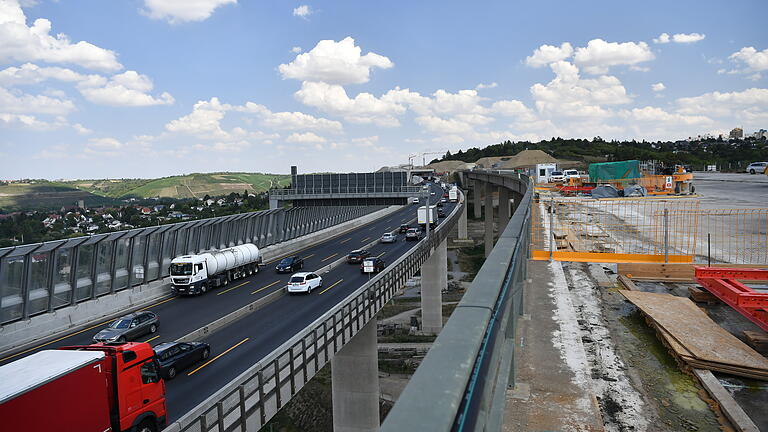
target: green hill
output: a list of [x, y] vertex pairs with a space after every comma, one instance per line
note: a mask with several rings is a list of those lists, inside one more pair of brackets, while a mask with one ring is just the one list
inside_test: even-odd
[[70, 186], [95, 194], [115, 198], [135, 197], [140, 198], [160, 197], [179, 198], [201, 198], [207, 195], [213, 196], [226, 195], [232, 192], [241, 193], [246, 190], [253, 193], [258, 193], [266, 191], [271, 187], [285, 186], [290, 184], [290, 175], [285, 175], [254, 173], [234, 173], [222, 172], [220, 173], [198, 173], [180, 176], [174, 176], [155, 179], [121, 179], [99, 180], [79, 180], [64, 183]]
[[87, 207], [117, 204], [117, 199], [101, 196], [63, 184], [41, 180], [33, 180], [26, 183], [14, 183], [10, 184], [0, 183], [0, 211], [8, 212], [19, 210], [54, 210], [66, 206], [77, 205], [79, 200], [83, 200]]

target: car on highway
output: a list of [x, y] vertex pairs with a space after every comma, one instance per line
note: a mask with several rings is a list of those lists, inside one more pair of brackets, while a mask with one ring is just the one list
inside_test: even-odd
[[767, 167], [768, 167], [768, 162], [753, 162], [746, 168], [746, 172], [752, 174], [756, 174], [763, 173], [765, 172]]
[[421, 239], [423, 237], [423, 233], [421, 229], [417, 228], [409, 228], [407, 232], [406, 233], [406, 241], [416, 240], [416, 241]]
[[179, 372], [200, 361], [207, 359], [210, 354], [210, 345], [203, 342], [167, 342], [158, 344], [154, 348], [160, 369], [160, 373], [163, 378], [167, 380], [173, 379]]
[[549, 180], [550, 183], [554, 183], [563, 182], [564, 180], [564, 176], [563, 172], [559, 171], [552, 171], [550, 175]]
[[443, 208], [438, 208], [437, 213], [438, 214], [438, 218], [442, 218], [446, 217], [446, 214]]
[[284, 258], [277, 264], [276, 269], [276, 273], [292, 273], [298, 270], [303, 268], [304, 264], [303, 259], [299, 256], [293, 256]]
[[446, 203], [448, 201], [447, 197], [443, 197], [442, 199], [441, 197], [440, 203], [443, 204], [441, 203]]
[[287, 285], [287, 290], [288, 294], [297, 293], [303, 293], [310, 294], [313, 289], [320, 288], [322, 285], [322, 278], [315, 273], [309, 272], [299, 272], [292, 275]]
[[384, 233], [380, 239], [381, 244], [382, 243], [392, 243], [396, 242], [397, 238], [398, 237], [394, 234], [390, 233]]
[[347, 262], [351, 264], [358, 264], [362, 262], [366, 257], [370, 256], [370, 252], [366, 250], [361, 249], [359, 250], [354, 250], [350, 252], [347, 256]]
[[401, 224], [399, 228], [399, 232], [404, 234], [405, 233], [406, 233], [409, 228], [410, 227], [406, 224]]
[[382, 271], [386, 267], [386, 263], [383, 259], [376, 257], [368, 257], [361, 263], [360, 268], [361, 273], [371, 273], [371, 272], [366, 272], [366, 267], [372, 269], [372, 274], [373, 273], [378, 273]]
[[129, 341], [146, 334], [155, 333], [159, 327], [159, 318], [155, 313], [148, 311], [140, 311], [123, 316], [110, 323], [107, 328], [101, 330], [93, 336], [93, 343], [124, 342]]
[[444, 205], [445, 204], [441, 201], [438, 201], [436, 205], [438, 206], [436, 207], [443, 207]]

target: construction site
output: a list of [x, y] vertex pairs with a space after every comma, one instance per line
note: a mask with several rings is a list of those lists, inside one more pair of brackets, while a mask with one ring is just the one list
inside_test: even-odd
[[535, 169], [537, 198], [533, 208], [531, 236], [532, 251], [524, 319], [518, 334], [522, 355], [515, 389], [508, 399], [508, 414], [520, 423], [505, 430], [603, 430], [630, 431], [705, 430], [768, 431], [768, 233], [768, 175], [692, 173], [680, 166], [665, 167], [655, 162], [622, 161], [589, 165], [589, 174], [561, 169], [541, 163]]

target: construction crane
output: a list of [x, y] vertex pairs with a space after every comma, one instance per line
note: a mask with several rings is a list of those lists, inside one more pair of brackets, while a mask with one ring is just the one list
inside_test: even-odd
[[426, 166], [425, 156], [428, 155], [444, 155], [447, 153], [447, 150], [446, 150], [441, 151], [425, 152], [421, 153], [422, 157], [422, 166]]
[[410, 167], [413, 168], [413, 159], [414, 159], [420, 155], [417, 153], [413, 153], [414, 154], [410, 154], [408, 157]]

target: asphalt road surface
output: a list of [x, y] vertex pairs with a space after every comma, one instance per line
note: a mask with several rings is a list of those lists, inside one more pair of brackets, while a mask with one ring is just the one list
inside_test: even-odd
[[760, 174], [751, 175], [747, 173], [717, 173], [695, 172], [694, 177], [694, 184], [696, 188], [696, 192], [699, 196], [702, 208], [720, 209], [725, 208], [768, 208], [768, 175]]

